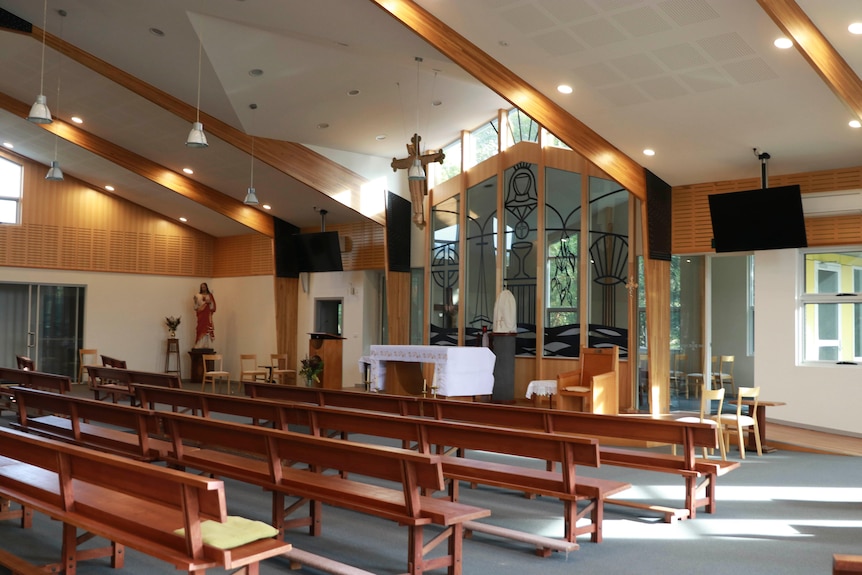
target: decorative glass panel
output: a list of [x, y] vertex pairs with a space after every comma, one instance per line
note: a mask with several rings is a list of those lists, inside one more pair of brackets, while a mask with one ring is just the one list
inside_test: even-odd
[[626, 286], [628, 279], [628, 191], [612, 180], [590, 176], [590, 216], [589, 247], [590, 265], [589, 323], [588, 346], [593, 347], [619, 345], [621, 357], [628, 357], [628, 291]]
[[546, 311], [543, 348], [545, 356], [577, 357], [580, 344], [579, 311], [579, 256], [581, 205], [581, 175], [548, 167], [545, 171], [545, 207], [546, 247], [547, 251], [545, 280], [546, 284]]
[[430, 297], [431, 307], [429, 311], [430, 325], [430, 345], [458, 345], [459, 261], [459, 197], [453, 197], [438, 204], [432, 208], [431, 217], [432, 251], [430, 273]]
[[468, 189], [466, 198], [467, 204], [466, 256], [465, 269], [466, 276], [465, 341], [468, 345], [484, 327], [492, 331], [493, 307], [495, 303], [497, 216], [496, 212], [497, 194], [497, 177], [495, 176]]
[[538, 237], [537, 229], [538, 205], [536, 176], [537, 168], [536, 164], [520, 163], [505, 170], [504, 191], [506, 257], [504, 263], [504, 284], [513, 295], [516, 302], [516, 313], [518, 332], [516, 339], [516, 354], [534, 356], [536, 352], [536, 318], [537, 258], [541, 257], [536, 248]]

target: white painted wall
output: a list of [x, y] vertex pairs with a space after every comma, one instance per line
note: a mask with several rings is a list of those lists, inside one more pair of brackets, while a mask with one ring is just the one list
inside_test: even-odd
[[862, 366], [840, 366], [804, 367], [796, 364], [797, 337], [801, 315], [797, 307], [796, 295], [800, 271], [798, 250], [770, 250], [755, 252], [755, 354], [754, 375], [755, 383], [760, 386], [762, 399], [787, 402], [785, 406], [767, 408], [767, 416], [770, 420], [783, 421], [799, 426], [862, 435], [862, 419], [859, 414], [862, 396]]

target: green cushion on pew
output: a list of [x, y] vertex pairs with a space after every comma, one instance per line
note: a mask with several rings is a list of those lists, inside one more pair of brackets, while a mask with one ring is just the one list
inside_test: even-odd
[[[278, 533], [277, 529], [266, 523], [237, 516], [228, 516], [227, 521], [223, 523], [212, 520], [206, 520], [201, 523], [202, 540], [204, 544], [221, 549], [231, 549], [261, 539], [275, 537]], [[185, 528], [174, 530], [174, 534], [185, 536]]]

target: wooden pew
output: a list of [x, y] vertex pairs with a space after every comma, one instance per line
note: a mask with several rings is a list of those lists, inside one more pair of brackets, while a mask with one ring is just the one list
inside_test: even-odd
[[86, 366], [89, 374], [89, 384], [96, 400], [102, 400], [110, 397], [115, 404], [118, 397], [130, 399], [135, 396], [130, 387], [133, 383], [140, 383], [148, 385], [172, 388], [181, 388], [181, 380], [177, 374], [173, 374], [132, 370], [106, 366]]
[[254, 384], [246, 387], [247, 394], [290, 401], [300, 401], [373, 410], [377, 399], [382, 407], [379, 411], [398, 413], [390, 406], [398, 405], [402, 413], [475, 423], [581, 435], [640, 443], [649, 442], [682, 446], [682, 456], [601, 445], [601, 463], [678, 475], [684, 479], [684, 507], [676, 508], [615, 499], [605, 502], [662, 513], [666, 522], [688, 517], [695, 518], [698, 509], [703, 508], [709, 513], [714, 513], [716, 508], [715, 490], [717, 478], [740, 466], [738, 461], [705, 460], [696, 458], [697, 448], [717, 448], [717, 433], [714, 427], [704, 423], [685, 423], [672, 420], [635, 416], [590, 414], [548, 409], [419, 397], [409, 397], [345, 390], [314, 389], [268, 384]]
[[[167, 442], [151, 437], [158, 432], [157, 422], [151, 410], [125, 405], [108, 403], [71, 395], [61, 395], [39, 390], [13, 386], [10, 391], [14, 394], [18, 410], [18, 422], [11, 425], [17, 429], [60, 440], [144, 461], [154, 461], [160, 459], [170, 446]], [[30, 414], [34, 412], [51, 414], [35, 417]]]
[[[603, 517], [603, 500], [631, 486], [627, 483], [576, 476], [574, 465], [599, 466], [597, 441], [569, 435], [555, 435], [508, 428], [496, 428], [370, 411], [294, 402], [280, 402], [191, 391], [135, 386], [138, 401], [147, 406], [168, 405], [174, 412], [183, 407], [206, 417], [217, 413], [247, 419], [249, 424], [265, 420], [280, 429], [287, 429], [288, 424], [304, 425], [313, 435], [326, 436], [332, 432], [346, 439], [350, 433], [396, 439], [404, 446], [412, 446], [431, 454], [435, 445], [457, 449], [462, 455], [468, 448], [560, 463], [563, 471], [540, 471], [519, 465], [503, 465], [448, 456], [443, 458], [443, 475], [450, 480], [450, 495], [457, 500], [457, 481], [465, 481], [556, 497], [564, 503], [565, 534], [562, 540], [494, 527], [495, 534], [534, 543], [542, 556], [547, 556], [552, 550], [571, 551], [577, 535], [590, 532], [592, 541], [600, 542]], [[471, 530], [490, 532], [491, 527], [471, 522]], [[576, 527], [577, 520], [589, 516], [590, 524]], [[588, 501], [581, 511], [577, 510], [577, 501]]]
[[[59, 564], [45, 567], [45, 571], [74, 573], [80, 560], [109, 556], [113, 567], [123, 567], [124, 545], [191, 573], [202, 574], [209, 568], [242, 569], [243, 573], [256, 574], [261, 560], [287, 553], [292, 546], [272, 537], [259, 539], [228, 549], [221, 549], [206, 542], [201, 533], [202, 522], [207, 520], [223, 524], [228, 520], [222, 480], [205, 478], [3, 428], [0, 432], [0, 456], [15, 461], [15, 465], [0, 465], [0, 497], [12, 500], [27, 508], [41, 512], [62, 523], [62, 559]], [[92, 535], [106, 538], [111, 544], [99, 549], [78, 549], [78, 543], [89, 540]], [[181, 536], [174, 532], [181, 528], [186, 529]], [[89, 533], [78, 535], [78, 528]]]
[[862, 555], [833, 554], [833, 575], [853, 575], [862, 573]]
[[[322, 504], [338, 506], [396, 522], [408, 528], [408, 572], [413, 575], [445, 567], [450, 575], [460, 575], [464, 522], [489, 516], [489, 510], [422, 495], [423, 490], [434, 492], [444, 488], [441, 456], [402, 449], [374, 446], [169, 412], [158, 412], [158, 416], [174, 447], [166, 459], [173, 465], [195, 469], [259, 486], [272, 493], [272, 522], [280, 530], [308, 525], [311, 535], [321, 535]], [[327, 469], [396, 482], [401, 488], [390, 488], [323, 473]], [[442, 533], [424, 542], [424, 526], [433, 524], [443, 527]], [[426, 555], [444, 541], [448, 548], [444, 555], [431, 558]], [[307, 502], [310, 516], [287, 519]], [[282, 464], [286, 461], [308, 467], [302, 469]], [[286, 497], [300, 498], [285, 508]]]
[[5, 411], [18, 412], [14, 402], [14, 395], [9, 388], [14, 385], [23, 386], [65, 394], [71, 392], [71, 379], [65, 376], [34, 371], [0, 367], [0, 412]]

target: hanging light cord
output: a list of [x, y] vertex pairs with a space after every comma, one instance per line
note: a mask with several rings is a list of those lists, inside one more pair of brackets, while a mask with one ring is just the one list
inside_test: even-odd
[[254, 187], [253, 181], [254, 171], [254, 152], [255, 138], [254, 134], [255, 114], [254, 112], [257, 108], [257, 104], [252, 103], [249, 107], [252, 111], [251, 134], [251, 157], [250, 180], [250, 188]]
[[197, 85], [196, 113], [196, 122], [200, 122], [200, 98], [201, 88], [202, 46], [202, 37], [199, 41], [199, 53]]
[[44, 4], [43, 15], [43, 25], [42, 30], [43, 34], [42, 49], [41, 61], [40, 88], [40, 94], [44, 94], [44, 77], [45, 55], [46, 34], [47, 20], [47, 0], [45, 0]]
[[[61, 74], [62, 52], [58, 50], [57, 73], [57, 93], [55, 109], [55, 115], [59, 120], [60, 106], [61, 82]], [[61, 9], [57, 13], [61, 16], [59, 33], [58, 38], [62, 41], [63, 33], [63, 23], [67, 14], [66, 11]], [[54, 160], [57, 161], [58, 151], [59, 134], [55, 133], [54, 152]]]
[[[423, 58], [418, 56], [414, 59], [417, 63], [416, 90], [416, 134], [420, 133], [419, 132], [419, 103], [420, 71], [421, 62], [423, 61]], [[420, 151], [418, 148], [418, 142], [417, 144], [417, 148], [414, 152], [417, 158], [421, 155]]]

